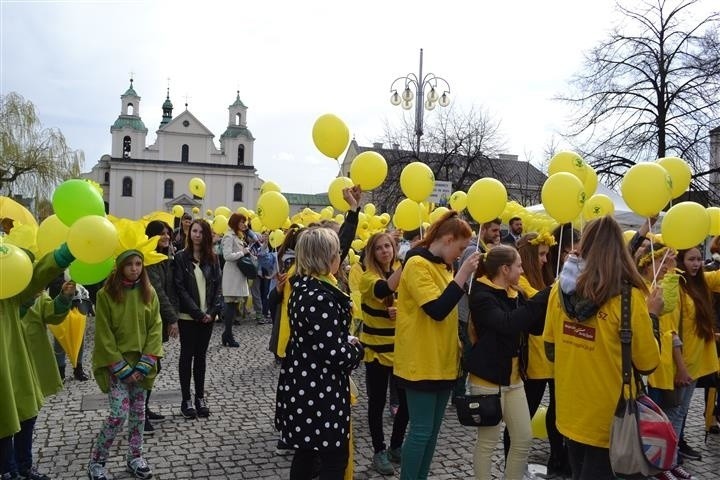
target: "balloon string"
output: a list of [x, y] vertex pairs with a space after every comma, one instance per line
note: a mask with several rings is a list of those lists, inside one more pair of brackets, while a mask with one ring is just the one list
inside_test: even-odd
[[[661, 262], [660, 261], [660, 266], [661, 268], [663, 264], [667, 257], [670, 252], [670, 248], [666, 249], [666, 250]], [[656, 287], [656, 283], [659, 272], [660, 269], [658, 267], [658, 272], [654, 274], [652, 285], [652, 289]]]
[[[476, 246], [476, 252], [480, 251], [481, 233], [481, 227], [479, 227], [478, 232]], [[472, 281], [469, 283], [468, 290], [468, 296], [471, 292], [473, 282]], [[483, 259], [479, 260], [482, 261], [482, 260]]]
[[[656, 264], [654, 254], [654, 243], [651, 239], [650, 242], [650, 246], [652, 263], [653, 273], [653, 277], [656, 278], [657, 276]], [[648, 217], [647, 221], [649, 226], [648, 233], [650, 233], [652, 226], [650, 222], [650, 218]]]
[[562, 244], [563, 236], [564, 224], [562, 224], [561, 227], [558, 246], [558, 253], [556, 267], [556, 280], [559, 276], [560, 260], [562, 253]]

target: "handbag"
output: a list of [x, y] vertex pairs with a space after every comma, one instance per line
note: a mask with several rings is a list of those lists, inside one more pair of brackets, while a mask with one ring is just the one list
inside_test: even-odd
[[469, 394], [455, 396], [454, 401], [459, 422], [463, 425], [475, 427], [488, 426], [496, 426], [502, 419], [502, 415], [500, 387], [498, 387], [498, 393], [492, 394], [473, 395]]
[[609, 455], [612, 469], [617, 474], [624, 476], [640, 475], [644, 477], [655, 475], [672, 468], [677, 453], [678, 441], [676, 434], [666, 415], [644, 392], [644, 387], [640, 378], [634, 378], [637, 389], [634, 394], [630, 385], [633, 380], [631, 345], [632, 334], [630, 322], [630, 291], [628, 283], [624, 283], [622, 288], [620, 336], [622, 352], [622, 372], [623, 382], [620, 396], [611, 427]]
[[248, 254], [242, 256], [236, 263], [238, 267], [243, 274], [247, 279], [253, 279], [257, 278], [258, 272], [258, 264], [256, 259], [252, 255]]

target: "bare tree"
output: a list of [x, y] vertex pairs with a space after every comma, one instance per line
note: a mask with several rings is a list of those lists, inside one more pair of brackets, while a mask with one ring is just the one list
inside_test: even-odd
[[43, 128], [38, 117], [33, 103], [16, 93], [12, 92], [0, 97], [0, 190], [12, 194], [48, 198], [57, 184], [66, 179], [78, 176], [81, 170], [84, 159], [82, 152], [73, 150], [68, 147], [64, 136], [58, 129]]
[[387, 211], [391, 211], [403, 195], [399, 183], [400, 173], [407, 164], [419, 160], [425, 163], [433, 170], [436, 180], [452, 181], [454, 190], [466, 190], [477, 179], [484, 176], [499, 178], [519, 184], [523, 183], [525, 176], [521, 173], [510, 174], [505, 170], [506, 163], [497, 159], [505, 146], [505, 141], [500, 128], [500, 121], [484, 110], [474, 107], [465, 111], [453, 106], [433, 113], [426, 118], [425, 133], [421, 139], [421, 152], [415, 152], [414, 124], [406, 118], [398, 128], [391, 127], [386, 121], [384, 140], [389, 147], [381, 150], [389, 165], [388, 180], [373, 195], [372, 199], [378, 206]]
[[720, 39], [718, 35], [719, 14], [714, 13], [693, 19], [693, 13], [697, 12], [700, 0], [646, 0], [632, 8], [617, 4], [621, 21], [604, 41], [587, 53], [584, 68], [571, 81], [571, 94], [558, 98], [576, 107], [576, 113], [565, 135], [605, 181], [612, 185], [620, 181], [625, 171], [636, 163], [671, 155], [679, 156], [690, 163], [696, 176], [692, 188], [703, 188], [703, 176], [707, 174], [708, 133], [717, 123], [720, 110]]

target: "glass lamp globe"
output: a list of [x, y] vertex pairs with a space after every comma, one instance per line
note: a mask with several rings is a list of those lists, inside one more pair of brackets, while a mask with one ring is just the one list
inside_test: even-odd
[[402, 100], [399, 94], [398, 94], [396, 90], [391, 96], [390, 101], [391, 104], [395, 106], [399, 106], [402, 101]]
[[429, 111], [433, 110], [435, 107], [435, 103], [433, 102], [428, 98], [425, 102], [425, 109]]
[[413, 104], [412, 100], [406, 101], [408, 100], [403, 100], [401, 104], [403, 109], [408, 110], [409, 110], [412, 108]]
[[402, 99], [405, 101], [412, 101], [414, 95], [413, 94], [412, 90], [408, 87], [407, 86], [402, 95]]
[[447, 107], [450, 103], [450, 100], [448, 95], [446, 94], [448, 93], [443, 93], [441, 97], [440, 97], [438, 101], [439, 105], [443, 107]]
[[428, 96], [427, 97], [429, 101], [433, 103], [438, 101], [438, 95], [434, 87], [428, 92]]

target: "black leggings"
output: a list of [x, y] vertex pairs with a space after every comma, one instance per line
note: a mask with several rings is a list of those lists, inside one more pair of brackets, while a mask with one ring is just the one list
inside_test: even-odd
[[[370, 363], [366, 363], [366, 383], [368, 402], [368, 422], [372, 440], [374, 452], [377, 453], [386, 449], [383, 427], [383, 414], [386, 403], [389, 379], [392, 378], [392, 367], [382, 365], [376, 360]], [[398, 399], [398, 410], [394, 419], [390, 445], [391, 450], [402, 446], [409, 418], [405, 392], [403, 388], [397, 387]]]
[[609, 457], [609, 449], [596, 447], [576, 442], [568, 439], [567, 441], [569, 462], [572, 470], [572, 480], [605, 480], [614, 478]]
[[[345, 472], [348, 463], [349, 453], [347, 444], [344, 448], [318, 451], [301, 449], [296, 449], [291, 465], [290, 472], [290, 480], [310, 480], [319, 474], [319, 480], [344, 480]], [[319, 463], [319, 471], [317, 468], [317, 463]]]
[[178, 320], [180, 339], [179, 376], [182, 396], [183, 401], [190, 400], [191, 396], [190, 391], [190, 385], [191, 375], [194, 379], [195, 387], [195, 395], [200, 398], [204, 397], [204, 391], [206, 364], [206, 356], [207, 350], [212, 333], [213, 322], [203, 323], [191, 320]]

